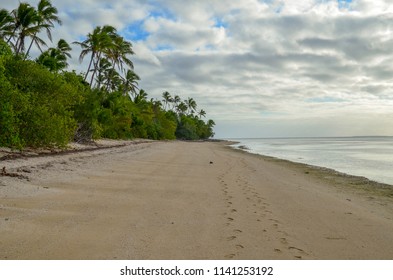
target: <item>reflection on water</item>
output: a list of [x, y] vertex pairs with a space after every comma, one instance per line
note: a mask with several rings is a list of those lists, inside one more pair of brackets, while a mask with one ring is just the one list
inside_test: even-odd
[[249, 152], [271, 156], [312, 165], [330, 168], [345, 173], [353, 175], [366, 177], [372, 180], [393, 185], [393, 137], [349, 137], [347, 138], [290, 138], [268, 139], [235, 139], [241, 143], [233, 146], [238, 147], [243, 145], [249, 148]]

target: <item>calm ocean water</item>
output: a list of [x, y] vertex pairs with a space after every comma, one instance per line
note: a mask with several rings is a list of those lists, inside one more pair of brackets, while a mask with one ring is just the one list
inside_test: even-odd
[[375, 181], [393, 185], [393, 137], [347, 137], [343, 138], [289, 138], [267, 139], [230, 139], [241, 142], [233, 147], [245, 145], [251, 153], [266, 155], [301, 163], [330, 168], [351, 175], [362, 176]]

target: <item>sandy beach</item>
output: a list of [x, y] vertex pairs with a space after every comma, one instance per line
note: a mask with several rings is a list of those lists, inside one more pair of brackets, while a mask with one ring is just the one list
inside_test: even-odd
[[393, 259], [393, 188], [326, 170], [234, 150], [222, 142], [130, 142], [118, 147], [55, 155], [42, 155], [0, 160], [0, 167], [4, 176], [0, 176], [0, 259], [145, 259], [319, 259]]

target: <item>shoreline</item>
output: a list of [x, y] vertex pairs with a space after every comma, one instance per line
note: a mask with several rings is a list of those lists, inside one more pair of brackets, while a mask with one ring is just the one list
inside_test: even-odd
[[134, 145], [128, 145], [94, 151], [0, 161], [0, 165], [10, 172], [26, 175], [27, 179], [12, 177], [0, 177], [0, 259], [183, 259], [393, 259], [393, 197], [384, 193], [376, 192], [365, 182], [357, 183], [350, 178], [301, 164], [249, 153], [230, 147], [227, 142], [214, 142], [151, 141]]
[[266, 160], [279, 163], [286, 164], [294, 168], [305, 169], [305, 173], [318, 178], [322, 178], [336, 184], [348, 184], [347, 187], [357, 188], [361, 188], [365, 190], [374, 191], [384, 196], [393, 197], [393, 185], [380, 182], [370, 179], [364, 176], [359, 176], [350, 174], [343, 172], [338, 171], [332, 168], [308, 164], [294, 161], [272, 156], [265, 155], [258, 153], [249, 151], [246, 149], [235, 147], [227, 146], [235, 151], [261, 157]]
[[[365, 176], [360, 175], [356, 175], [345, 172], [340, 171], [333, 168], [325, 167], [323, 166], [310, 164], [289, 159], [282, 158], [274, 156], [271, 156], [252, 151], [252, 150], [245, 145], [235, 147], [231, 145], [239, 144], [242, 142], [235, 142], [234, 144], [230, 144], [230, 147], [236, 150], [245, 152], [250, 154], [257, 155], [279, 161], [288, 162], [295, 164], [303, 165], [311, 168], [320, 170], [337, 175], [338, 176], [351, 178], [355, 181], [367, 183], [367, 182], [371, 185], [383, 188], [387, 188], [392, 187], [393, 189], [393, 184], [386, 183], [371, 179]], [[331, 138], [336, 138], [335, 136]], [[345, 136], [341, 138], [346, 138]], [[351, 138], [353, 137], [348, 137]], [[377, 138], [379, 137], [374, 137]], [[287, 138], [282, 138], [285, 139]]]

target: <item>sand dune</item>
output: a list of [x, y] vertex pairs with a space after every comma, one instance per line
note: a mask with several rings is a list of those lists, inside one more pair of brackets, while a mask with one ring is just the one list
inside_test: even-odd
[[349, 179], [300, 165], [232, 150], [222, 143], [202, 142], [176, 142], [143, 143], [104, 150], [57, 156], [51, 156], [1, 161], [0, 167], [6, 167], [6, 171], [24, 175], [29, 179], [4, 176], [0, 178], [0, 259], [393, 259], [393, 199], [385, 194], [354, 186]]

